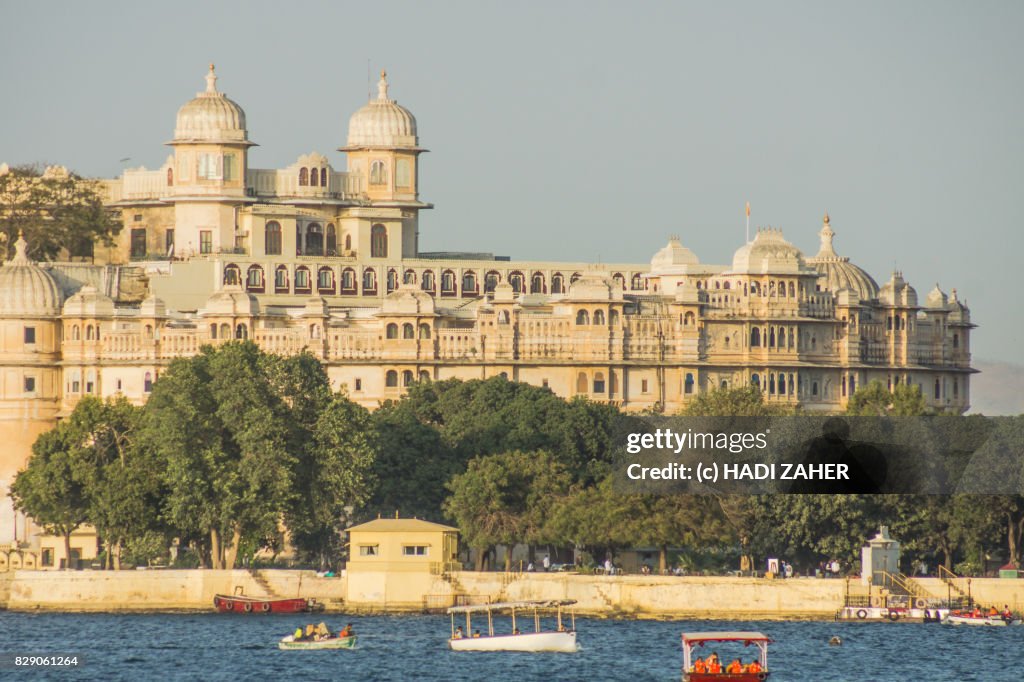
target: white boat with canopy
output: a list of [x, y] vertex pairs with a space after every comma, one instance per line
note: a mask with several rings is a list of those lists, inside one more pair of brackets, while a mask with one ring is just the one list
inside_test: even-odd
[[[449, 608], [448, 612], [451, 616], [451, 636], [448, 642], [449, 648], [455, 651], [513, 651], [536, 652], [577, 652], [574, 612], [568, 608], [569, 627], [563, 621], [563, 611], [574, 604], [576, 600], [502, 602]], [[495, 632], [495, 615], [504, 616], [507, 612], [511, 618], [511, 631], [503, 634]], [[472, 614], [486, 614], [487, 624], [485, 635], [472, 628]], [[555, 630], [542, 631], [542, 613], [554, 611]], [[532, 620], [534, 632], [521, 632], [519, 624], [525, 625]], [[456, 618], [465, 614], [465, 627], [456, 624]]]

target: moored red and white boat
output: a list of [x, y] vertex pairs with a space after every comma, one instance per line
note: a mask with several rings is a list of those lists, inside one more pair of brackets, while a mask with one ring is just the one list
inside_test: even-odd
[[999, 615], [975, 614], [967, 612], [960, 612], [954, 611], [949, 614], [944, 622], [953, 625], [960, 625], [1002, 627], [1020, 624], [1020, 620], [1015, 618], [1011, 615]]

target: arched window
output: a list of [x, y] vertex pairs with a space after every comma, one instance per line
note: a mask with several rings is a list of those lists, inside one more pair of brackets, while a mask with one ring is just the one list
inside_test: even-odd
[[786, 335], [784, 327], [780, 327], [778, 331], [778, 346], [780, 349], [785, 347], [786, 341]]
[[509, 274], [509, 283], [512, 287], [515, 294], [520, 294], [524, 292], [524, 277], [522, 273], [517, 271], [515, 271]]
[[455, 294], [455, 276], [453, 271], [449, 270], [442, 271], [441, 280], [441, 292], [442, 296], [450, 296]]
[[[785, 375], [782, 373], [778, 373], [778, 393], [782, 395], [786, 395], [786, 388]], [[845, 378], [844, 380], [844, 391], [845, 389]]]
[[265, 253], [268, 255], [280, 255], [282, 250], [282, 234], [281, 225], [276, 221], [268, 221], [265, 227]]
[[73, 325], [71, 331], [71, 340], [80, 340], [80, 329], [78, 325]]
[[726, 290], [730, 290], [731, 288], [731, 282], [727, 280], [723, 284], [723, 289]]
[[416, 284], [417, 278], [415, 270], [407, 269], [403, 275], [403, 284]]
[[327, 225], [326, 236], [326, 255], [333, 256], [337, 255], [337, 231], [335, 226], [332, 222]]
[[398, 386], [398, 373], [394, 370], [388, 370], [386, 373], [385, 383], [386, 387], [393, 388]]
[[769, 391], [768, 389], [769, 394], [775, 394], [776, 388], [775, 375], [770, 373], [769, 373]]
[[320, 173], [321, 179], [321, 186], [328, 187], [328, 168], [322, 168]]
[[685, 377], [684, 386], [684, 394], [692, 394], [694, 386], [694, 377], [692, 373], [687, 373]]
[[578, 272], [576, 272], [571, 275], [570, 280], [570, 284], [574, 283], [580, 279], [582, 275]]
[[499, 324], [510, 324], [510, 314], [508, 310], [501, 310], [498, 315], [498, 320]]
[[577, 379], [577, 393], [584, 394], [588, 392], [588, 380], [586, 374], [583, 372], [579, 372]]
[[415, 339], [415, 330], [413, 324], [409, 323], [404, 323], [402, 329], [402, 339]]
[[814, 350], [816, 349], [816, 337], [812, 335], [811, 340], [811, 349]]
[[429, 270], [423, 272], [421, 280], [421, 288], [425, 291], [433, 293], [435, 289], [435, 282], [434, 273]]
[[485, 293], [493, 293], [496, 287], [500, 282], [501, 278], [499, 273], [493, 270], [486, 273], [484, 285]]
[[419, 382], [426, 382], [430, 380], [430, 373], [425, 370], [421, 370], [419, 374]]
[[581, 326], [589, 325], [589, 313], [585, 310], [581, 310], [577, 312], [576, 321], [576, 325]]
[[414, 373], [410, 370], [404, 370], [402, 374], [403, 386], [410, 386], [414, 381]]
[[431, 330], [430, 325], [422, 322], [419, 326], [419, 339], [431, 339]]
[[640, 273], [634, 273], [631, 278], [631, 289], [635, 291], [643, 289], [643, 282], [642, 277]]
[[344, 241], [344, 247], [345, 251], [350, 252], [352, 251], [351, 235], [346, 233]]
[[475, 295], [477, 293], [477, 285], [475, 273], [472, 271], [468, 271], [463, 274], [462, 287], [462, 291], [463, 295]]
[[150, 372], [146, 372], [144, 376], [144, 392], [148, 393], [152, 392], [153, 382], [152, 375]]
[[386, 258], [388, 255], [388, 237], [386, 228], [380, 224], [374, 224], [371, 230], [371, 257], [380, 258]]
[[94, 328], [91, 324], [86, 326], [86, 340], [94, 340]]
[[299, 170], [299, 186], [309, 186], [309, 173], [308, 168], [304, 167]]
[[214, 322], [213, 324], [210, 324], [210, 338], [212, 339], [216, 339], [217, 337], [217, 326]]
[[695, 324], [695, 314], [691, 311], [687, 311], [684, 316], [684, 326], [691, 326]]
[[240, 323], [236, 326], [235, 333], [235, 338], [237, 339], [244, 340], [248, 338], [248, 332], [247, 327], [244, 323]]
[[315, 187], [319, 185], [319, 172], [318, 168], [312, 168], [310, 172], [310, 185]]
[[620, 317], [619, 313], [616, 309], [612, 309], [609, 314], [609, 322], [610, 326], [614, 328], [619, 325]]
[[174, 175], [173, 168], [169, 167], [167, 171], [167, 178], [166, 178], [168, 186], [173, 186], [174, 182]]
[[751, 329], [750, 338], [750, 347], [760, 347], [760, 329], [756, 327]]
[[[849, 391], [852, 396], [856, 391], [856, 378], [852, 374], [849, 378]], [[791, 393], [792, 391], [792, 380], [791, 383]]]
[[952, 344], [954, 349], [960, 348], [959, 347], [959, 335], [956, 333], [954, 333], [952, 339]]
[[362, 281], [362, 286], [364, 295], [369, 294], [377, 294], [377, 289], [376, 274], [374, 270], [370, 268], [366, 268], [364, 271]]
[[619, 272], [613, 273], [613, 280], [618, 288], [621, 290], [625, 290], [625, 278], [623, 274]]
[[605, 325], [605, 315], [603, 310], [598, 309], [594, 312], [593, 319], [593, 325]]
[[351, 267], [347, 267], [342, 271], [341, 284], [342, 293], [355, 294], [356, 290], [355, 272]]
[[328, 293], [333, 294], [335, 287], [334, 272], [329, 266], [321, 266], [318, 271], [318, 291], [321, 293]]
[[305, 254], [310, 255], [319, 256], [323, 255], [324, 241], [323, 226], [318, 223], [312, 223], [307, 226], [306, 235]]
[[818, 382], [813, 380], [811, 390], [811, 395], [813, 396], [817, 396], [818, 394]]
[[311, 293], [311, 285], [309, 269], [305, 266], [299, 266], [295, 272], [295, 276], [294, 285], [296, 293]]
[[237, 285], [241, 283], [241, 272], [239, 267], [235, 264], [229, 264], [224, 268], [223, 283], [226, 285]]
[[370, 177], [369, 184], [374, 185], [385, 185], [387, 182], [387, 169], [384, 161], [378, 160], [374, 160], [371, 164]]
[[551, 290], [551, 294], [561, 294], [565, 293], [564, 286], [564, 276], [560, 273], [556, 273], [552, 275]]
[[386, 325], [386, 339], [398, 339], [398, 325], [395, 323], [390, 323]]
[[593, 392], [597, 394], [604, 393], [606, 388], [604, 376], [602, 372], [596, 372], [594, 376], [593, 388]]
[[545, 293], [544, 276], [541, 272], [535, 272], [531, 279], [531, 284], [530, 293], [535, 294], [540, 294]]
[[755, 373], [751, 375], [751, 385], [760, 390], [761, 386], [760, 383], [760, 379], [759, 374]]
[[398, 275], [395, 269], [389, 269], [387, 273], [387, 293], [390, 293], [394, 291], [398, 288]]
[[775, 348], [775, 341], [776, 337], [775, 332], [775, 327], [771, 327], [769, 329], [768, 348]]
[[311, 324], [309, 327], [309, 332], [310, 338], [315, 339], [321, 338], [320, 325], [316, 324]]
[[247, 271], [246, 286], [247, 290], [252, 292], [261, 293], [264, 291], [264, 273], [262, 267], [254, 264], [249, 267]]
[[934, 382], [934, 399], [938, 401], [941, 397], [941, 386], [940, 379], [936, 378]]
[[959, 394], [958, 377], [954, 377], [953, 382], [953, 399], [957, 399]]
[[222, 323], [220, 326], [220, 338], [224, 339], [228, 339], [232, 338], [232, 334], [230, 326], [226, 323]]

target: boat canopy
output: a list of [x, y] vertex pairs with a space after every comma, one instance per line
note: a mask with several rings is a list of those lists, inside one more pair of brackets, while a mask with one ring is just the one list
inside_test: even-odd
[[763, 642], [770, 643], [774, 641], [764, 634], [759, 632], [749, 631], [724, 631], [720, 632], [705, 632], [683, 633], [681, 638], [685, 644], [692, 645], [700, 645], [707, 642], [742, 642], [746, 645]]
[[484, 604], [459, 606], [455, 606], [448, 609], [447, 613], [451, 614], [460, 613], [473, 613], [500, 610], [525, 609], [558, 608], [564, 606], [568, 606], [576, 603], [576, 600], [541, 600], [536, 601], [499, 602]]

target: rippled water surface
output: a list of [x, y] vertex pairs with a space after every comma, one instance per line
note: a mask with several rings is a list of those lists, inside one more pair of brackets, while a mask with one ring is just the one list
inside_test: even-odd
[[[939, 682], [967, 680], [1014, 681], [1024, 679], [1024, 627], [976, 628], [932, 624], [880, 623], [685, 621], [664, 622], [576, 619], [581, 652], [573, 654], [449, 652], [445, 645], [449, 627], [448, 616], [324, 617], [333, 630], [352, 621], [359, 636], [357, 649], [334, 651], [278, 651], [275, 641], [308, 619], [292, 616], [31, 614], [0, 612], [0, 653], [39, 654], [78, 654], [84, 662], [77, 670], [0, 670], [0, 679], [159, 680], [345, 680], [376, 681], [433, 680], [449, 682], [479, 680], [605, 681], [680, 680], [680, 633], [686, 630], [760, 630], [777, 640], [768, 651], [773, 680], [805, 682], [901, 680]], [[719, 644], [716, 649], [726, 662], [738, 654], [748, 661], [751, 652]], [[833, 634], [844, 639], [840, 648], [827, 645]]]

